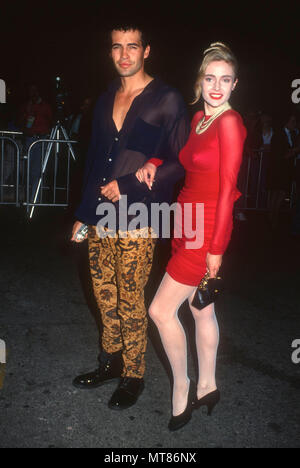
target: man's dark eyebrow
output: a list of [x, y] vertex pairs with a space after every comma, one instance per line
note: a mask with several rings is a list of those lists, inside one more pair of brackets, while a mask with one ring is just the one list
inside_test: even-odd
[[[129, 43], [125, 44], [128, 46], [132, 46], [133, 45], [139, 47], [141, 46], [141, 42], [140, 44], [138, 43], [132, 42], [134, 43]], [[119, 43], [114, 43], [113, 42], [112, 47], [118, 45], [123, 45]]]

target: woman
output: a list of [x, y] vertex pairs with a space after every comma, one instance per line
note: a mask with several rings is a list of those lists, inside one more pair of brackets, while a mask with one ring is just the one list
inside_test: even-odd
[[[172, 240], [172, 255], [161, 283], [148, 312], [158, 328], [163, 345], [171, 365], [173, 376], [172, 416], [169, 423], [169, 430], [176, 430], [183, 426], [190, 420], [193, 407], [208, 406], [209, 415], [221, 396], [216, 386], [215, 373], [216, 356], [219, 339], [219, 332], [213, 303], [200, 311], [191, 305], [198, 284], [208, 270], [211, 278], [215, 278], [222, 263], [222, 257], [231, 238], [233, 204], [240, 195], [236, 187], [236, 181], [241, 161], [246, 131], [239, 114], [232, 109], [228, 103], [231, 94], [237, 83], [237, 65], [236, 60], [229, 48], [221, 43], [214, 43], [205, 51], [195, 87], [196, 102], [202, 97], [204, 101], [204, 111], [197, 112], [192, 120], [190, 137], [178, 156], [186, 171], [185, 184], [176, 201], [181, 205], [184, 217], [184, 205], [188, 203], [193, 205], [192, 217], [195, 225], [196, 203], [204, 203], [204, 242], [201, 248], [188, 248], [186, 243], [192, 239], [183, 236]], [[178, 309], [187, 298], [196, 324], [196, 342], [199, 365], [199, 377], [197, 389], [195, 383], [189, 380], [187, 370], [186, 336], [177, 315]], [[136, 174], [138, 179], [147, 183], [151, 189], [157, 165], [161, 164], [163, 160], [151, 159]], [[178, 214], [174, 225], [182, 220]]]

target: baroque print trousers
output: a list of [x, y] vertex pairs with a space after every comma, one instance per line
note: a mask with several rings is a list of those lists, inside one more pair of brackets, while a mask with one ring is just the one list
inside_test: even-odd
[[156, 239], [151, 236], [147, 227], [148, 237], [133, 238], [129, 236], [123, 239], [118, 232], [114, 237], [99, 237], [95, 226], [90, 226], [88, 238], [89, 248], [89, 260], [94, 293], [101, 315], [103, 327], [102, 348], [108, 353], [113, 353], [122, 350], [122, 354], [124, 365], [122, 376], [142, 378], [145, 370], [145, 355], [147, 339], [147, 314], [144, 302], [144, 289], [148, 280], [151, 269]]

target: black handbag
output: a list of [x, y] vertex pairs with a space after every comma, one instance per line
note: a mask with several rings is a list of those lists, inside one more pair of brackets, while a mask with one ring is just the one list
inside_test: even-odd
[[211, 278], [209, 277], [209, 273], [207, 272], [201, 281], [196, 291], [191, 305], [199, 310], [203, 309], [203, 308], [212, 303], [218, 298], [223, 289], [223, 281], [221, 277]]

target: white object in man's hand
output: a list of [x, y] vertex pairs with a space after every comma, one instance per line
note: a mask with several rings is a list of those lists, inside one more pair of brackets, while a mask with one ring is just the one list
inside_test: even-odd
[[84, 241], [87, 237], [88, 234], [86, 233], [84, 237], [77, 238], [76, 234], [77, 234], [80, 229], [83, 225], [84, 224], [79, 221], [76, 221], [73, 226], [72, 232], [71, 241], [78, 243], [80, 243]]

